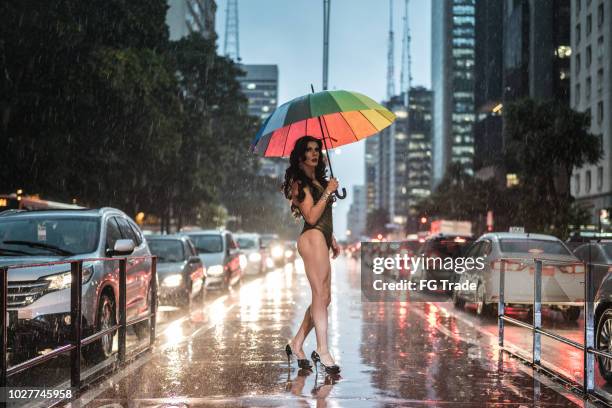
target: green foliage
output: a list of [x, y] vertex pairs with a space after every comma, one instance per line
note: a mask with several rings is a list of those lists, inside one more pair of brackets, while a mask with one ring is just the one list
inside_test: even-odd
[[[0, 4], [0, 143], [0, 192], [10, 192], [20, 188], [47, 198], [66, 201], [77, 198], [78, 202], [92, 206], [113, 205], [133, 215], [140, 210], [166, 221], [171, 216], [180, 224], [213, 222], [206, 216], [217, 212], [198, 209], [225, 206], [233, 217], [253, 212], [253, 202], [248, 198], [251, 178], [256, 169], [255, 157], [248, 155], [248, 144], [260, 123], [247, 115], [247, 102], [236, 79], [241, 72], [231, 60], [217, 55], [215, 41], [195, 34], [176, 42], [169, 42], [165, 18], [168, 5], [165, 0], [18, 1], [10, 0]], [[269, 193], [277, 193], [275, 187], [265, 186]]]
[[441, 218], [458, 219], [472, 221], [476, 233], [486, 230], [486, 212], [492, 210], [495, 217], [495, 230], [502, 231], [511, 226], [524, 226], [527, 231], [553, 234], [560, 237], [567, 237], [569, 225], [579, 225], [587, 220], [588, 214], [576, 206], [569, 192], [569, 180], [573, 169], [589, 163], [595, 163], [602, 157], [598, 138], [588, 132], [590, 121], [588, 114], [576, 112], [559, 102], [549, 101], [539, 103], [532, 100], [522, 100], [505, 107], [504, 161], [498, 165], [509, 173], [517, 173], [519, 185], [508, 188], [494, 179], [483, 181], [467, 175], [459, 164], [449, 165], [445, 178], [431, 196], [419, 203], [415, 208], [418, 213], [424, 213]]
[[517, 174], [521, 184], [517, 190], [516, 214], [529, 230], [554, 234], [564, 238], [568, 233], [568, 226], [576, 221], [577, 210], [574, 209], [574, 201], [569, 190], [569, 182], [573, 168], [579, 168], [586, 164], [594, 164], [600, 159], [602, 154], [599, 139], [588, 131], [590, 124], [590, 114], [574, 111], [564, 104], [556, 101], [537, 102], [527, 99], [509, 105], [505, 113], [505, 156], [508, 170]]

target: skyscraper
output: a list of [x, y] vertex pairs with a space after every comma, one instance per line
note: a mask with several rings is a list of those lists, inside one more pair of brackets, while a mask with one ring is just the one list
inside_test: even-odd
[[366, 192], [363, 185], [353, 186], [352, 201], [347, 216], [347, 228], [350, 232], [346, 237], [351, 241], [358, 241], [361, 236], [365, 234], [366, 224], [366, 216], [367, 212], [366, 207]]
[[408, 137], [406, 161], [408, 169], [407, 174], [407, 210], [421, 200], [429, 196], [431, 192], [432, 161], [431, 152], [431, 135], [432, 115], [431, 111], [432, 101], [432, 92], [422, 87], [411, 88], [409, 93], [408, 126]]
[[365, 170], [366, 178], [365, 191], [367, 212], [383, 208], [388, 213], [389, 221], [401, 231], [407, 229], [411, 214], [411, 207], [431, 193], [431, 108], [432, 92], [422, 87], [412, 87], [409, 92], [409, 106], [404, 106], [405, 94], [395, 96], [385, 103], [386, 107], [394, 112], [397, 118], [393, 124], [374, 137], [366, 139], [366, 151]]
[[469, 174], [473, 172], [473, 156], [474, 150], [472, 128], [474, 117], [474, 84], [473, 79], [475, 50], [475, 0], [437, 0], [432, 2], [432, 85], [434, 94], [433, 107], [433, 134], [432, 147], [433, 169], [433, 188], [444, 178], [448, 164], [455, 162], [463, 164]]
[[194, 32], [198, 32], [205, 38], [212, 38], [215, 32], [215, 15], [217, 7], [215, 0], [168, 0], [168, 4], [169, 8], [166, 17], [166, 23], [169, 27], [170, 40], [174, 41], [186, 36]]
[[584, 166], [574, 170], [571, 181], [571, 193], [581, 203], [591, 211], [593, 223], [598, 224], [599, 211], [606, 208], [609, 212], [612, 206], [612, 158], [609, 150], [612, 145], [612, 78], [610, 68], [612, 64], [612, 25], [610, 21], [612, 14], [612, 5], [611, 1], [571, 0], [571, 93], [570, 104], [574, 110], [591, 113], [591, 133], [601, 135], [603, 157], [597, 164]]
[[376, 135], [365, 139], [365, 198], [366, 212], [368, 213], [380, 207], [380, 203], [378, 190], [380, 166], [379, 165], [380, 135]]
[[278, 83], [278, 65], [264, 65], [245, 64], [239, 66], [247, 75], [238, 78], [241, 84], [242, 91], [248, 99], [248, 111], [249, 115], [258, 117], [264, 119], [277, 107]]
[[[272, 65], [240, 64], [240, 68], [245, 72], [245, 76], [239, 77], [238, 79], [241, 85], [241, 90], [248, 99], [248, 114], [259, 118], [263, 120], [267, 118], [278, 105], [277, 97], [278, 95], [278, 65]], [[259, 161], [261, 165], [260, 174], [275, 178], [282, 178], [287, 165], [285, 160], [270, 158], [263, 158]]]
[[477, 177], [489, 178], [495, 175], [495, 162], [502, 150], [502, 141], [503, 51], [503, 16], [504, 0], [476, 0], [475, 11], [475, 61], [474, 84], [475, 120], [473, 128], [474, 138], [474, 167]]
[[555, 99], [569, 104], [570, 68], [570, 0], [506, 0], [503, 4], [503, 29], [504, 67], [503, 71], [504, 101], [510, 101], [524, 97], [528, 97], [539, 100]]

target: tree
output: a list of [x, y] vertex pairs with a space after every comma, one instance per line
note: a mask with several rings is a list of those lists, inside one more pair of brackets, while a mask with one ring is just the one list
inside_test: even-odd
[[[171, 44], [171, 54], [177, 69], [181, 94], [181, 102], [186, 118], [183, 124], [182, 132], [184, 139], [180, 149], [182, 158], [176, 182], [176, 196], [174, 200], [179, 217], [193, 222], [194, 210], [203, 201], [222, 203], [227, 207], [231, 216], [243, 217], [242, 207], [255, 205], [248, 196], [252, 179], [256, 172], [256, 158], [248, 154], [248, 148], [251, 138], [256, 132], [259, 121], [247, 115], [247, 100], [242, 93], [237, 77], [244, 74], [233, 61], [228, 58], [218, 56], [214, 39], [206, 39], [196, 34], [193, 34]], [[191, 179], [184, 174], [193, 174], [195, 178]]]
[[474, 233], [485, 231], [486, 227], [486, 215], [489, 210], [493, 211], [496, 216], [496, 223], [500, 228], [504, 223], [504, 217], [508, 212], [507, 204], [511, 202], [505, 198], [507, 192], [500, 189], [493, 179], [484, 181], [469, 175], [460, 163], [451, 163], [447, 168], [444, 178], [433, 193], [428, 197], [420, 201], [413, 209], [419, 214], [427, 214], [439, 219], [462, 220], [471, 221]]
[[590, 122], [589, 114], [574, 111], [564, 104], [557, 101], [538, 102], [528, 99], [509, 104], [505, 111], [505, 147], [504, 152], [506, 167], [509, 172], [516, 173], [520, 181], [518, 190], [517, 215], [530, 230], [552, 233], [561, 237], [566, 236], [568, 232], [568, 226], [576, 213], [569, 187], [570, 179], [573, 169], [581, 167], [586, 164], [594, 164], [602, 157], [601, 147], [597, 137], [589, 132]]
[[84, 204], [117, 206], [133, 214], [136, 210], [154, 208], [158, 196], [153, 186], [162, 174], [143, 169], [163, 169], [164, 165], [152, 166], [172, 157], [176, 146], [178, 109], [175, 80], [161, 51], [167, 47], [167, 28], [164, 23], [167, 6], [164, 0], [138, 1], [117, 0], [84, 2], [73, 0], [55, 2], [37, 1], [8, 1], [0, 5], [0, 69], [3, 73], [0, 85], [0, 142], [5, 148], [0, 153], [0, 169], [4, 176], [0, 182], [0, 191], [13, 191], [18, 188], [67, 201], [73, 198]]
[[517, 174], [520, 184], [512, 187], [501, 186], [494, 180], [483, 181], [468, 175], [459, 164], [450, 164], [444, 179], [430, 197], [418, 203], [415, 209], [418, 213], [425, 213], [443, 218], [468, 220], [472, 222], [474, 232], [483, 232], [486, 226], [485, 219], [488, 209], [494, 212], [496, 230], [504, 230], [513, 225], [522, 225], [528, 231], [554, 234], [562, 238], [567, 236], [569, 226], [584, 224], [586, 214], [577, 207], [569, 192], [569, 182], [572, 171], [588, 163], [596, 163], [602, 155], [598, 138], [588, 132], [590, 121], [588, 114], [576, 112], [557, 101], [537, 102], [531, 100], [523, 100], [508, 105], [505, 109], [505, 144], [501, 166], [509, 173]]

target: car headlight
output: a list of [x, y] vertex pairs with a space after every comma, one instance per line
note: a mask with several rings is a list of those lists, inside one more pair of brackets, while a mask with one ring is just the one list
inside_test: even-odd
[[262, 257], [260, 253], [256, 252], [249, 254], [248, 260], [251, 262], [260, 262]]
[[285, 258], [289, 258], [290, 257], [293, 255], [293, 251], [291, 250], [285, 250], [284, 254]]
[[170, 287], [177, 287], [181, 285], [183, 279], [182, 275], [178, 274], [173, 274], [175, 275], [170, 275], [164, 278], [162, 284], [163, 286]]
[[207, 275], [212, 276], [219, 276], [223, 275], [223, 266], [221, 265], [213, 265], [207, 269]]
[[[71, 277], [71, 271], [61, 273], [48, 276], [42, 279], [46, 280], [50, 282], [46, 290], [49, 291], [60, 290], [70, 288], [72, 280]], [[93, 266], [84, 267], [82, 271], [82, 284], [84, 284], [89, 281], [89, 280], [93, 274]]]
[[271, 255], [275, 258], [279, 258], [283, 256], [283, 248], [280, 246], [273, 246], [271, 250]]

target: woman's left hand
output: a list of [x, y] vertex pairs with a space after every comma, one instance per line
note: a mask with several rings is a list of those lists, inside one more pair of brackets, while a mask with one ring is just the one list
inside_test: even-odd
[[333, 252], [332, 259], [338, 258], [337, 257], [340, 253], [340, 248], [336, 241], [335, 237], [334, 236], [332, 239], [332, 250]]

